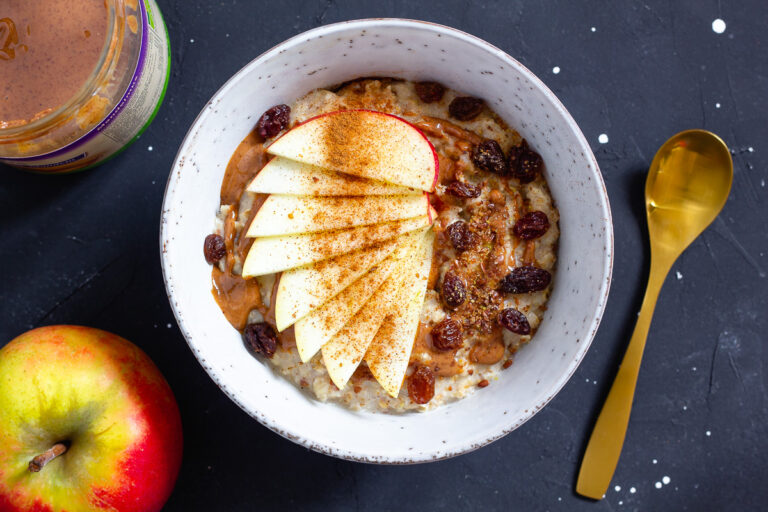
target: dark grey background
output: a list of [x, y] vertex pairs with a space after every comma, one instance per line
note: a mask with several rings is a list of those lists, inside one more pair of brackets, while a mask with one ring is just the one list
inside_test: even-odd
[[[47, 177], [0, 169], [0, 312], [0, 345], [31, 327], [57, 323], [83, 324], [108, 329], [137, 343], [156, 361], [177, 394], [185, 429], [185, 458], [177, 486], [166, 511], [307, 510], [693, 510], [768, 510], [767, 319], [768, 181], [768, 6], [764, 0], [743, 1], [547, 2], [308, 1], [158, 0], [169, 26], [173, 50], [172, 77], [165, 103], [153, 125], [128, 152], [101, 168], [73, 176]], [[440, 463], [408, 467], [378, 467], [347, 462], [312, 453], [277, 436], [248, 417], [221, 393], [198, 365], [176, 327], [163, 287], [158, 254], [158, 225], [164, 185], [177, 148], [198, 111], [227, 78], [264, 50], [299, 32], [338, 20], [385, 16], [424, 19], [460, 28], [501, 47], [535, 72], [557, 94], [576, 119], [594, 149], [606, 181], [613, 211], [616, 239], [613, 289], [602, 326], [580, 369], [553, 402], [516, 432], [477, 452]], [[645, 285], [649, 255], [643, 205], [643, 178], [654, 153], [668, 136], [687, 128], [707, 128], [721, 135], [733, 150], [735, 174], [731, 196], [722, 214], [677, 262], [663, 290], [651, 330], [623, 455], [607, 498], [597, 504], [577, 497], [572, 490], [585, 443], [631, 331]], [[717, 17], [726, 20], [726, 32], [717, 35], [710, 26]], [[602, 132], [610, 138], [607, 144], [597, 142]], [[671, 483], [654, 488], [667, 475]]]

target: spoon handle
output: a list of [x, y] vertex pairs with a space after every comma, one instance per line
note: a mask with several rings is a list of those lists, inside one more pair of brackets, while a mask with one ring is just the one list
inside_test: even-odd
[[671, 264], [657, 259], [656, 264], [652, 261], [647, 288], [635, 328], [617, 374], [596, 423], [586, 449], [578, 477], [576, 490], [579, 494], [598, 500], [604, 496], [615, 471], [624, 441], [632, 406], [634, 393], [645, 344], [658, 296]]

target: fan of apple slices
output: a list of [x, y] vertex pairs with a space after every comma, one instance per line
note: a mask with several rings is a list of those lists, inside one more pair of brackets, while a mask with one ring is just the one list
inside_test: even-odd
[[398, 117], [374, 111], [354, 110], [329, 113], [303, 122], [276, 139], [266, 150], [275, 156], [248, 185], [249, 192], [269, 194], [248, 228], [247, 236], [255, 238], [243, 266], [244, 278], [282, 272], [275, 300], [276, 327], [280, 332], [294, 325], [297, 350], [302, 361], [307, 362], [319, 352], [334, 384], [342, 390], [363, 359], [386, 392], [396, 398], [402, 385], [413, 346], [431, 267], [434, 235], [431, 229], [434, 217], [427, 193], [434, 190], [438, 173], [438, 158], [430, 142], [416, 127]]

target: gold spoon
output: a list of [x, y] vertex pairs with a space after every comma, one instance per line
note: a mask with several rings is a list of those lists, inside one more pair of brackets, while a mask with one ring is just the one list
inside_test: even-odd
[[641, 360], [655, 305], [663, 283], [672, 265], [678, 257], [716, 217], [726, 202], [732, 184], [733, 166], [730, 153], [724, 141], [714, 134], [703, 130], [689, 130], [677, 134], [668, 140], [657, 152], [650, 167], [646, 183], [645, 193], [651, 252], [651, 262], [648, 284], [636, 326], [617, 374], [590, 438], [581, 466], [576, 487], [578, 494], [598, 500], [604, 496], [615, 471], [625, 437]]

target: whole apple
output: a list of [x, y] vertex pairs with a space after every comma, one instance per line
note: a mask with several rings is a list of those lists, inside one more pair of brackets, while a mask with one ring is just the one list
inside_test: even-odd
[[96, 329], [72, 326], [52, 326], [35, 329], [19, 336], [0, 350], [0, 512], [70, 512], [91, 511], [130, 512], [152, 512], [160, 510], [172, 491], [181, 464], [182, 438], [180, 414], [171, 389], [153, 362], [137, 347], [121, 337]]

